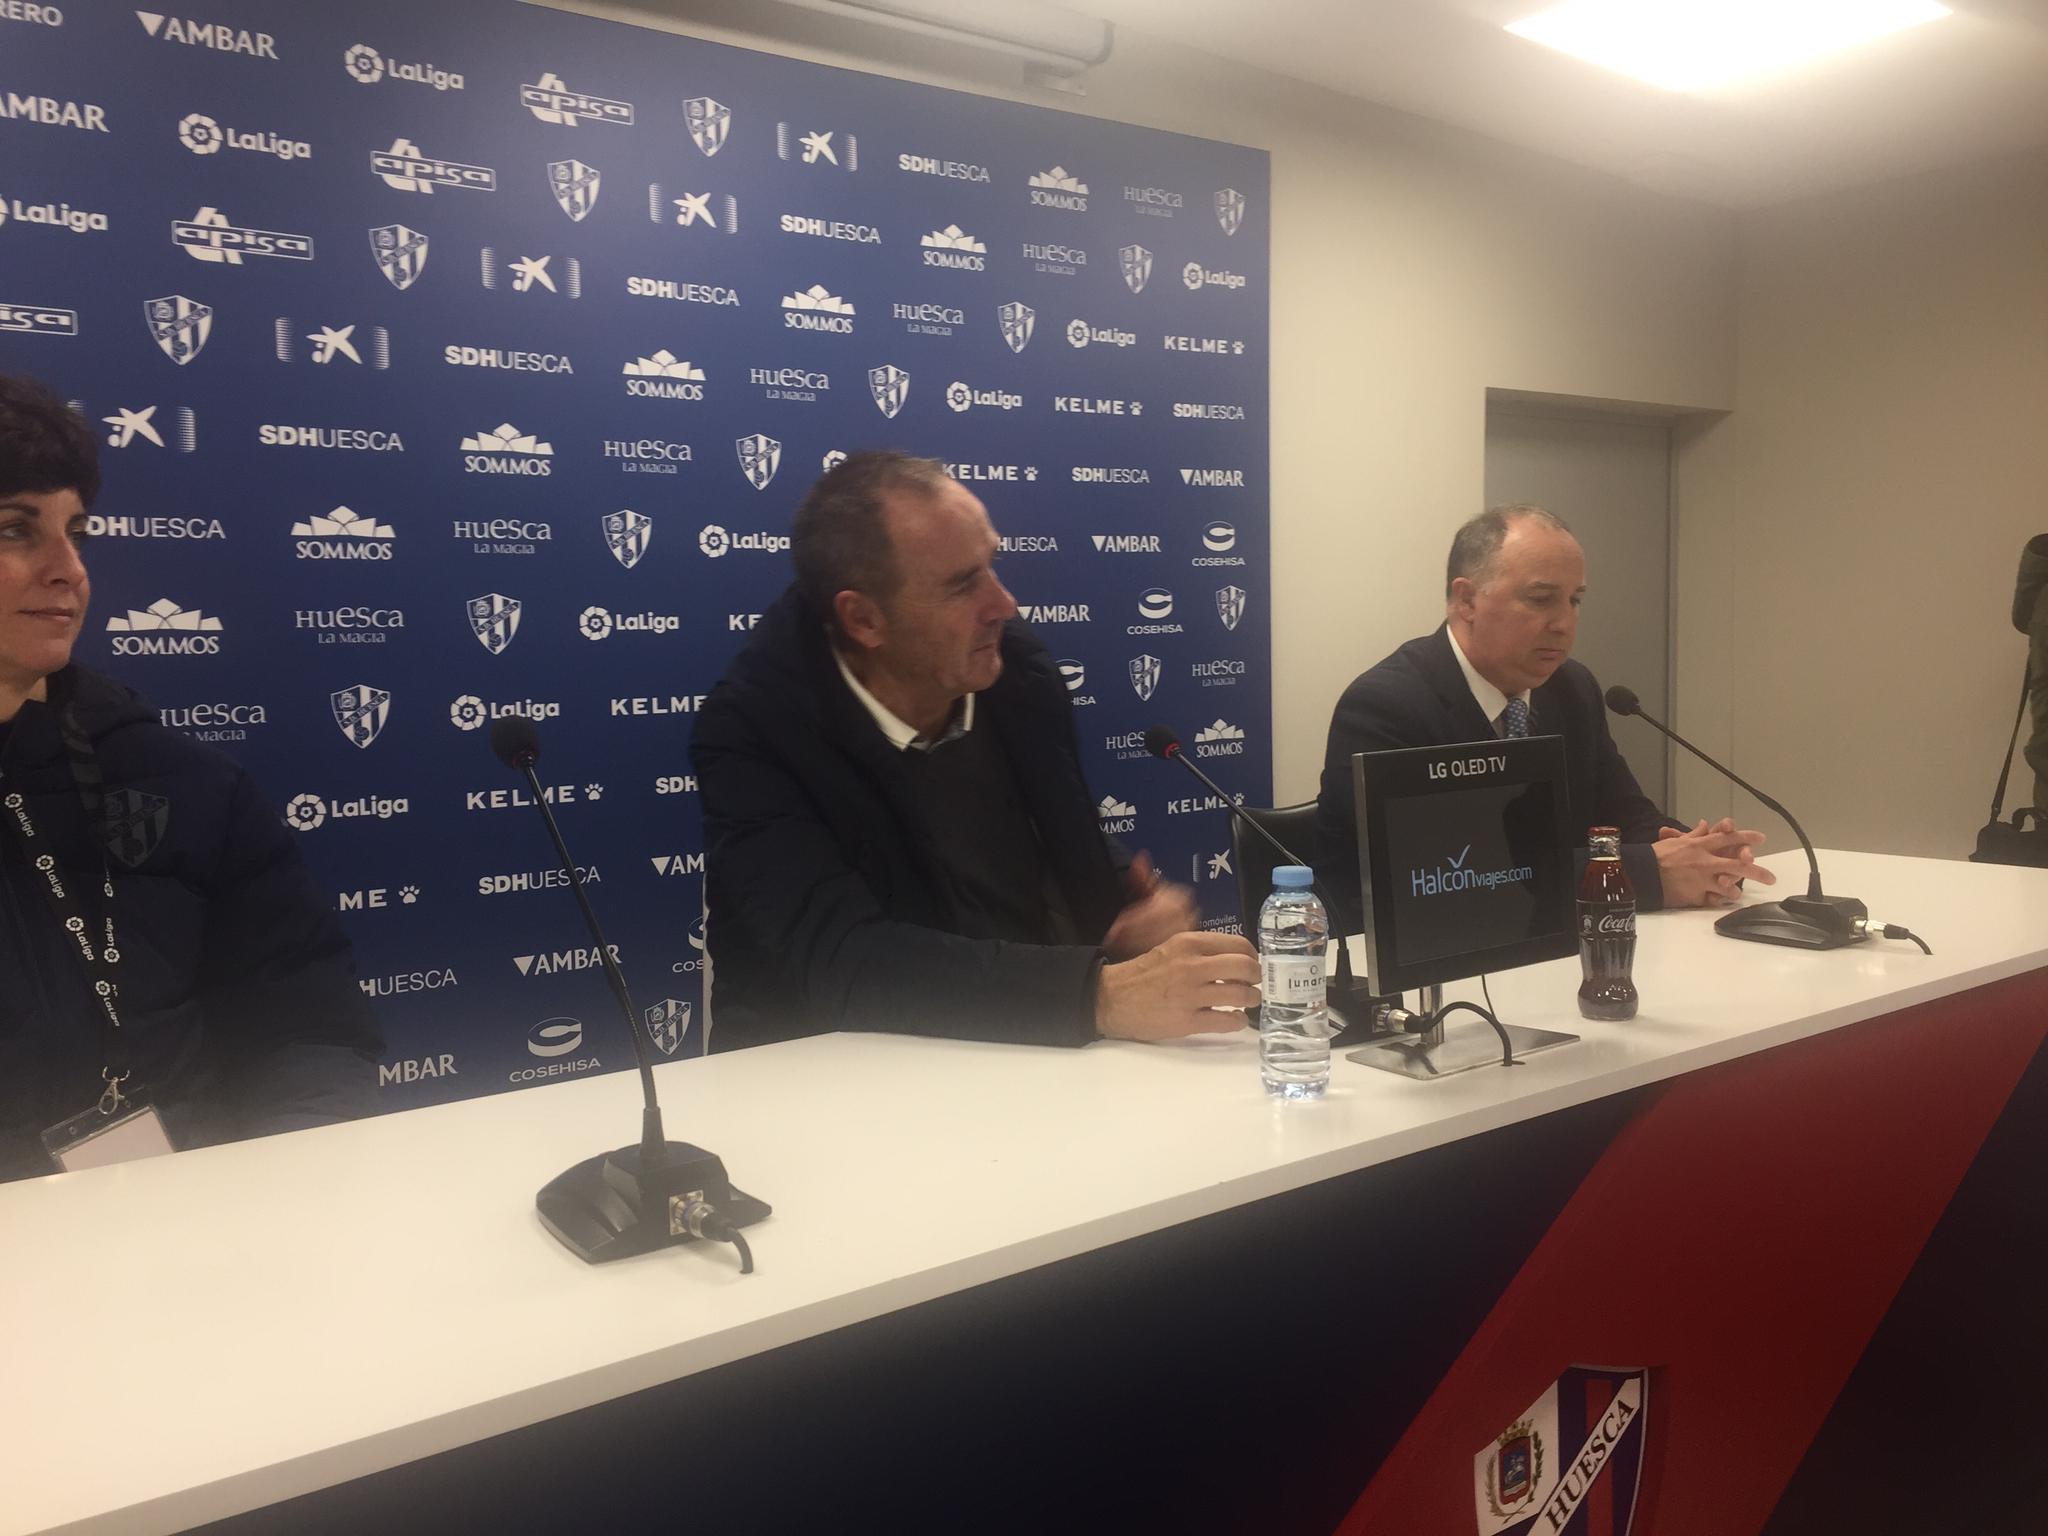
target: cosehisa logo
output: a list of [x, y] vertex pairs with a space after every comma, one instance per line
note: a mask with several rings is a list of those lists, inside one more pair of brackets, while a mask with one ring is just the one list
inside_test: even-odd
[[517, 1083], [533, 1082], [595, 1069], [600, 1065], [598, 1058], [581, 1054], [585, 1045], [583, 1027], [579, 1019], [567, 1016], [555, 1016], [540, 1021], [528, 1031], [527, 1048], [531, 1054], [544, 1060], [546, 1064], [516, 1069], [508, 1073], [508, 1082]]
[[1190, 564], [1196, 568], [1217, 567], [1241, 567], [1247, 564], [1244, 556], [1234, 553], [1237, 540], [1236, 530], [1230, 522], [1218, 520], [1206, 524], [1201, 536], [1202, 548], [1209, 553], [1191, 557]]

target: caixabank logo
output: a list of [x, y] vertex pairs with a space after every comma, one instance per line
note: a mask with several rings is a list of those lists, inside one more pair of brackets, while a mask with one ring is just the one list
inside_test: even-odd
[[776, 128], [777, 154], [779, 159], [819, 167], [834, 167], [849, 172], [858, 171], [858, 138], [854, 132], [836, 128], [822, 130], [780, 120]]
[[552, 295], [578, 301], [583, 292], [581, 262], [573, 256], [557, 259], [555, 255], [503, 254], [496, 247], [486, 246], [480, 250], [479, 269], [482, 286], [491, 291], [508, 291], [521, 295]]
[[191, 408], [150, 405], [143, 407], [118, 407], [114, 413], [100, 418], [108, 430], [105, 441], [110, 448], [124, 449], [139, 445], [190, 453], [197, 451], [197, 415]]
[[378, 371], [389, 370], [391, 357], [390, 334], [385, 326], [350, 324], [342, 326], [322, 325], [311, 331], [301, 331], [301, 323], [286, 315], [273, 321], [273, 345], [278, 361], [288, 364], [303, 360], [322, 367], [341, 361]]
[[651, 223], [686, 229], [697, 229], [709, 234], [737, 235], [740, 227], [737, 197], [712, 191], [693, 191], [656, 181], [648, 185], [648, 216]]

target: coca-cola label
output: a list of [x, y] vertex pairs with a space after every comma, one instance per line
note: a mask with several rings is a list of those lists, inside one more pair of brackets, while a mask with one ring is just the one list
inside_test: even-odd
[[1604, 909], [1581, 904], [1579, 931], [1583, 940], [1597, 937], [1620, 938], [1631, 938], [1635, 936], [1636, 913], [1633, 905], [1626, 910]]

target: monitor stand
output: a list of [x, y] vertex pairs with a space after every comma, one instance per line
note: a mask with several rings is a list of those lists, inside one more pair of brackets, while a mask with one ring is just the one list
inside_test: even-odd
[[[1502, 1062], [1500, 1039], [1493, 1029], [1480, 1020], [1462, 1018], [1454, 1028], [1447, 1028], [1439, 1015], [1443, 1005], [1442, 986], [1428, 986], [1421, 991], [1422, 1012], [1436, 1020], [1420, 1035], [1397, 1035], [1348, 1053], [1347, 1059], [1380, 1070], [1417, 1079], [1435, 1079]], [[1517, 1060], [1537, 1051], [1578, 1041], [1579, 1035], [1516, 1025], [1503, 1025]]]

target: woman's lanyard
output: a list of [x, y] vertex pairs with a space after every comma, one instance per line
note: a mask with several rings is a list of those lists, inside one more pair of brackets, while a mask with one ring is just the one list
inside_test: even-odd
[[113, 884], [104, 842], [104, 781], [91, 745], [67, 706], [58, 715], [73, 783], [101, 847], [101, 908], [98, 921], [86, 910], [87, 891], [68, 881], [43, 832], [36, 824], [20, 791], [9, 790], [0, 796], [0, 826], [11, 827], [18, 836], [28, 865], [38, 875], [52, 913], [75, 948], [102, 1013], [103, 1091], [98, 1107], [102, 1114], [113, 1114], [124, 1101], [122, 1086], [132, 1076], [118, 1002], [121, 956], [115, 938]]

